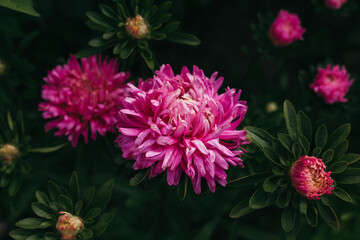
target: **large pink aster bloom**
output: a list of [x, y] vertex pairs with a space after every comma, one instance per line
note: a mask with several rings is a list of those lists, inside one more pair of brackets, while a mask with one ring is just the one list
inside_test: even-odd
[[293, 187], [295, 188], [297, 192], [311, 200], [315, 199], [317, 200], [321, 199], [319, 197], [326, 194], [331, 194], [334, 189], [331, 185], [334, 183], [330, 176], [332, 172], [325, 172], [324, 170], [326, 167], [322, 160], [313, 156], [302, 156], [296, 161], [292, 165], [290, 171], [290, 175]]
[[344, 3], [345, 4], [348, 1], [346, 0], [325, 0], [325, 5], [329, 8], [336, 10], [340, 9]]
[[314, 90], [318, 95], [322, 97], [327, 104], [332, 104], [336, 102], [348, 102], [344, 97], [348, 91], [350, 86], [353, 84], [353, 79], [350, 80], [350, 76], [344, 66], [341, 69], [339, 65], [332, 66], [328, 65], [326, 68], [318, 68], [318, 73], [315, 78], [313, 83], [309, 87]]
[[285, 46], [290, 44], [299, 39], [302, 40], [303, 38], [303, 34], [305, 33], [306, 29], [301, 26], [301, 22], [297, 14], [292, 14], [285, 10], [280, 10], [275, 20], [270, 28], [269, 33], [270, 38], [275, 46]]
[[118, 64], [116, 60], [102, 61], [100, 55], [81, 59], [81, 65], [78, 61], [75, 56], [72, 55], [64, 66], [59, 66], [48, 72], [48, 76], [43, 79], [48, 83], [42, 87], [42, 97], [46, 102], [39, 103], [39, 110], [43, 111], [42, 116], [46, 119], [54, 119], [45, 125], [45, 131], [55, 128], [59, 129], [54, 135], [61, 136], [66, 135], [74, 147], [76, 146], [80, 135], [83, 135], [85, 142], [88, 142], [89, 127], [91, 134], [91, 138], [95, 140], [98, 132], [101, 135], [105, 135], [107, 131], [114, 131], [114, 125], [116, 121], [116, 114], [121, 103], [121, 99], [125, 93], [125, 82], [131, 74], [122, 72], [118, 73]]
[[150, 168], [149, 179], [165, 171], [167, 172], [167, 181], [169, 185], [178, 185], [182, 171], [191, 179], [196, 194], [201, 194], [201, 178], [205, 178], [211, 191], [215, 191], [215, 181], [225, 187], [227, 176], [225, 171], [230, 165], [243, 167], [242, 161], [239, 157], [243, 152], [241, 145], [249, 142], [245, 140], [246, 132], [235, 128], [241, 123], [247, 110], [246, 101], [239, 101], [241, 92], [228, 87], [224, 94], [218, 94], [218, 90], [222, 84], [224, 78], [218, 77], [216, 72], [208, 79], [201, 70], [194, 65], [192, 74], [185, 66], [179, 75], [174, 75], [170, 65], [162, 65], [159, 71], [155, 72], [155, 76], [145, 81], [140, 81], [138, 87], [128, 84], [133, 96], [124, 98], [123, 107], [119, 112], [119, 120], [117, 126], [120, 133], [116, 142], [122, 149], [124, 159], [135, 159], [134, 170]]

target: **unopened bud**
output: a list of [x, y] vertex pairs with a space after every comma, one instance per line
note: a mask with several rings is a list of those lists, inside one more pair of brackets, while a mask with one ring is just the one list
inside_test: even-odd
[[141, 39], [145, 37], [148, 32], [148, 26], [144, 18], [138, 14], [135, 18], [127, 18], [125, 25], [125, 28], [129, 35], [134, 38], [137, 39]]
[[83, 226], [82, 220], [78, 217], [71, 214], [67, 212], [62, 211], [58, 213], [61, 214], [58, 219], [56, 226], [56, 227], [61, 234], [62, 234], [62, 238], [63, 240], [76, 239], [76, 235], [82, 230]]
[[4, 144], [0, 149], [0, 159], [1, 159], [5, 160], [5, 164], [8, 165], [10, 165], [13, 161], [15, 159], [19, 156], [19, 151], [14, 145], [10, 144]]

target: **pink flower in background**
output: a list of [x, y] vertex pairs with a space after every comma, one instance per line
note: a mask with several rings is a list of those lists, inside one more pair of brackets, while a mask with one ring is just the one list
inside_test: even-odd
[[46, 101], [39, 104], [39, 110], [43, 111], [42, 115], [44, 119], [54, 119], [45, 125], [45, 131], [55, 128], [59, 129], [54, 135], [61, 136], [66, 135], [75, 147], [81, 134], [82, 135], [87, 143], [90, 128], [91, 138], [95, 141], [97, 133], [103, 136], [109, 131], [114, 131], [114, 125], [116, 121], [116, 114], [119, 109], [121, 99], [125, 94], [125, 82], [131, 74], [122, 72], [118, 73], [118, 63], [114, 60], [107, 61], [106, 59], [102, 62], [100, 55], [81, 59], [81, 65], [78, 61], [75, 56], [72, 55], [64, 66], [58, 66], [49, 72], [44, 79], [47, 84], [42, 87], [42, 98]]
[[202, 71], [194, 65], [192, 73], [184, 66], [179, 76], [174, 74], [170, 65], [162, 65], [159, 71], [156, 71], [154, 77], [140, 82], [137, 87], [129, 83], [128, 87], [132, 92], [132, 96], [124, 99], [123, 106], [119, 113], [117, 126], [120, 133], [116, 141], [123, 151], [123, 157], [127, 159], [135, 159], [134, 170], [150, 168], [149, 179], [163, 172], [167, 171], [167, 181], [169, 185], [178, 185], [183, 171], [191, 180], [196, 193], [201, 194], [201, 178], [205, 178], [211, 191], [215, 191], [215, 181], [225, 187], [227, 177], [225, 170], [229, 168], [229, 163], [234, 166], [244, 166], [240, 157], [243, 152], [240, 145], [250, 143], [245, 140], [246, 131], [236, 129], [242, 121], [247, 110], [246, 101], [239, 101], [241, 92], [234, 89], [226, 88], [225, 93], [221, 94], [217, 92], [223, 81], [222, 77], [217, 78], [217, 73], [212, 74], [209, 80]]
[[350, 76], [344, 66], [341, 69], [339, 65], [332, 66], [328, 65], [326, 68], [318, 68], [318, 73], [315, 78], [313, 83], [309, 87], [314, 90], [318, 95], [322, 97], [327, 104], [332, 104], [336, 102], [348, 102], [344, 97], [348, 91], [350, 86], [353, 84], [353, 79], [349, 80]]
[[325, 172], [324, 170], [326, 167], [322, 160], [313, 156], [302, 156], [296, 161], [292, 165], [290, 171], [290, 175], [293, 187], [295, 188], [297, 192], [311, 200], [315, 199], [317, 200], [321, 199], [319, 197], [325, 194], [331, 194], [334, 189], [331, 185], [334, 183], [330, 176], [331, 172]]
[[303, 39], [302, 35], [305, 33], [306, 29], [302, 28], [300, 20], [297, 14], [292, 14], [285, 10], [281, 10], [278, 14], [269, 31], [269, 35], [272, 41], [275, 46], [285, 46], [290, 44], [299, 39], [301, 40]]
[[346, 0], [325, 0], [325, 5], [329, 8], [336, 10], [340, 9], [344, 3], [345, 4], [348, 1]]

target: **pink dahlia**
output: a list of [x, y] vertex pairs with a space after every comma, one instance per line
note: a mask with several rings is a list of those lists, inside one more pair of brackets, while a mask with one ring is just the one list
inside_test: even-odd
[[346, 0], [325, 0], [325, 5], [329, 8], [336, 10], [340, 9], [344, 3], [345, 4], [348, 1]]
[[245, 140], [246, 132], [242, 130], [236, 130], [243, 119], [247, 109], [246, 101], [239, 101], [241, 92], [228, 87], [222, 95], [217, 92], [223, 81], [223, 77], [217, 78], [217, 72], [213, 73], [210, 79], [205, 76], [203, 71], [194, 65], [192, 73], [184, 66], [179, 76], [174, 74], [170, 65], [162, 65], [159, 71], [156, 71], [154, 77], [140, 82], [137, 87], [132, 84], [128, 84], [128, 88], [132, 91], [132, 96], [124, 98], [123, 106], [119, 113], [119, 117], [117, 125], [120, 134], [117, 139], [117, 143], [122, 148], [124, 158], [135, 160], [133, 168], [138, 169], [150, 168], [149, 179], [165, 171], [167, 172], [167, 181], [169, 185], [178, 185], [182, 171], [191, 179], [196, 194], [201, 194], [201, 178], [205, 178], [211, 191], [215, 192], [215, 181], [225, 187], [227, 177], [225, 170], [229, 168], [229, 163], [234, 166], [244, 166], [240, 157], [243, 152], [240, 145], [250, 143]]
[[124, 82], [130, 77], [129, 73], [122, 72], [118, 73], [118, 63], [114, 60], [107, 61], [106, 59], [102, 62], [100, 55], [81, 59], [81, 65], [73, 54], [64, 66], [58, 66], [49, 72], [44, 79], [47, 84], [42, 87], [42, 97], [46, 102], [39, 103], [39, 110], [43, 111], [42, 115], [44, 119], [55, 118], [45, 125], [45, 131], [55, 128], [59, 129], [54, 135], [61, 136], [66, 135], [74, 147], [76, 146], [80, 135], [83, 135], [85, 142], [88, 142], [88, 132], [90, 127], [91, 137], [95, 141], [97, 133], [104, 136], [107, 131], [114, 131], [114, 125], [116, 121], [116, 114], [121, 103], [121, 99], [125, 94], [125, 86]]
[[322, 160], [313, 156], [302, 156], [296, 161], [292, 165], [290, 171], [290, 175], [292, 183], [297, 192], [311, 200], [315, 199], [317, 200], [321, 199], [319, 197], [325, 194], [331, 194], [334, 189], [331, 185], [334, 183], [330, 176], [331, 172], [325, 172], [324, 170], [326, 167]]
[[306, 29], [302, 28], [300, 20], [297, 14], [292, 14], [285, 10], [280, 10], [278, 14], [269, 31], [269, 35], [272, 41], [275, 46], [286, 46], [299, 39], [301, 40], [303, 39], [302, 35], [305, 33]]
[[344, 97], [348, 91], [350, 86], [353, 84], [353, 79], [350, 80], [350, 76], [344, 66], [341, 69], [339, 65], [332, 66], [328, 65], [326, 68], [318, 68], [318, 73], [315, 77], [314, 82], [310, 84], [310, 88], [314, 90], [318, 95], [322, 97], [327, 104], [332, 104], [335, 102], [348, 102]]

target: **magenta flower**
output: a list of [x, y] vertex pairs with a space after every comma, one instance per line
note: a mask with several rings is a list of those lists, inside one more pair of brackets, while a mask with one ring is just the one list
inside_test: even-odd
[[138, 87], [128, 83], [128, 87], [132, 92], [132, 96], [124, 98], [123, 107], [119, 112], [119, 117], [117, 125], [120, 134], [116, 140], [122, 150], [124, 159], [135, 159], [134, 170], [150, 168], [149, 179], [163, 172], [167, 171], [167, 181], [169, 185], [178, 185], [183, 171], [191, 180], [196, 193], [201, 194], [201, 178], [205, 178], [211, 191], [215, 191], [215, 181], [225, 187], [227, 177], [225, 170], [229, 168], [229, 163], [234, 166], [244, 166], [240, 157], [243, 152], [240, 145], [250, 143], [245, 140], [246, 132], [242, 130], [235, 130], [242, 121], [247, 110], [246, 101], [239, 101], [241, 90], [237, 92], [233, 89], [227, 88], [222, 95], [217, 92], [223, 81], [222, 77], [217, 78], [216, 72], [208, 79], [198, 67], [193, 66], [193, 74], [184, 66], [179, 76], [174, 74], [170, 65], [162, 65], [159, 71], [155, 72], [155, 76], [145, 81], [140, 81]]
[[60, 136], [66, 135], [74, 147], [76, 146], [80, 135], [83, 135], [85, 142], [88, 142], [89, 127], [91, 134], [91, 138], [95, 141], [97, 132], [103, 136], [109, 131], [114, 131], [114, 125], [116, 121], [116, 114], [121, 103], [121, 99], [125, 94], [125, 87], [124, 82], [129, 78], [130, 74], [122, 72], [118, 73], [118, 64], [116, 60], [102, 61], [100, 55], [81, 59], [81, 65], [78, 61], [75, 56], [72, 55], [64, 66], [58, 66], [49, 72], [44, 79], [47, 84], [42, 87], [42, 97], [46, 102], [39, 103], [39, 110], [43, 111], [42, 115], [44, 119], [55, 119], [45, 124], [45, 131], [55, 128], [59, 128], [55, 135]]
[[325, 194], [331, 194], [334, 189], [331, 185], [334, 183], [330, 176], [331, 172], [325, 172], [324, 170], [326, 167], [322, 160], [313, 156], [302, 156], [296, 161], [292, 165], [290, 171], [290, 175], [293, 187], [295, 188], [297, 192], [311, 200], [315, 199], [317, 200], [321, 199], [319, 197]]
[[318, 73], [315, 78], [313, 83], [309, 87], [314, 90], [318, 95], [322, 97], [327, 104], [332, 104], [335, 102], [348, 102], [344, 97], [348, 91], [350, 86], [353, 84], [353, 79], [349, 80], [350, 76], [344, 66], [341, 69], [339, 65], [332, 66], [334, 67], [329, 66], [328, 64], [326, 68], [318, 68]]
[[280, 10], [278, 14], [269, 31], [269, 35], [272, 41], [275, 46], [285, 46], [290, 44], [299, 39], [301, 40], [303, 39], [302, 35], [305, 33], [306, 29], [302, 28], [300, 20], [297, 14], [292, 14], [285, 10]]
[[343, 5], [348, 1], [346, 0], [325, 0], [325, 5], [329, 8], [336, 10], [340, 9], [342, 6]]

